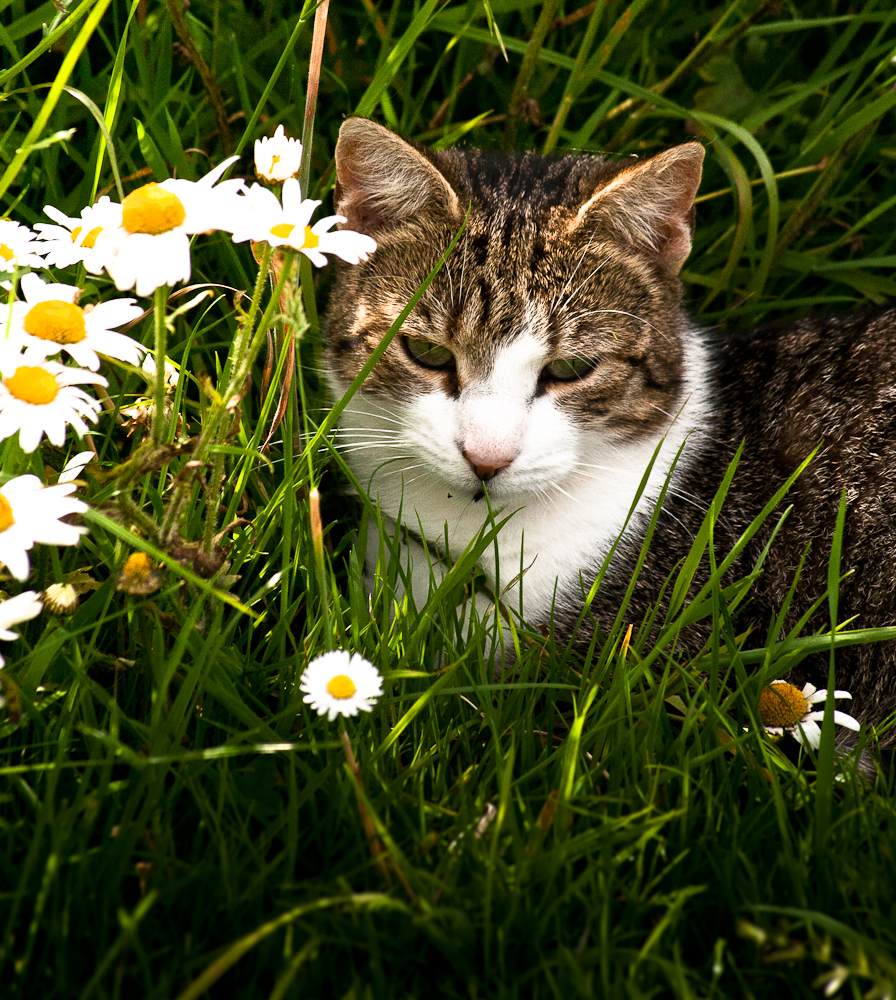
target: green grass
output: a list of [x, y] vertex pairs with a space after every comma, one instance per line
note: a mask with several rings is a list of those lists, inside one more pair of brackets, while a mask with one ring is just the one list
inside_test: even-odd
[[[638, 627], [624, 649], [625, 611], [585, 661], [539, 633], [522, 632], [518, 679], [496, 684], [484, 652], [493, 620], [460, 642], [458, 606], [473, 572], [475, 550], [421, 610], [406, 606], [393, 620], [383, 587], [367, 603], [358, 530], [375, 530], [331, 449], [305, 448], [324, 414], [317, 310], [325, 303], [327, 275], [304, 271], [302, 290], [311, 327], [299, 345], [300, 406], [290, 407], [270, 449], [259, 457], [278, 399], [262, 399], [260, 362], [226, 461], [226, 545], [229, 594], [182, 568], [183, 553], [169, 553], [163, 589], [145, 598], [114, 589], [123, 559], [147, 538], [115, 515], [119, 479], [89, 474], [90, 532], [77, 549], [34, 548], [29, 586], [38, 589], [82, 569], [95, 581], [74, 617], [27, 622], [2, 650], [20, 698], [0, 715], [0, 981], [4, 998], [333, 997], [820, 997], [832, 976], [844, 979], [837, 996], [881, 998], [896, 991], [896, 812], [892, 779], [832, 781], [832, 746], [798, 768], [755, 729], [759, 688], [831, 638], [792, 641], [769, 650], [734, 617], [751, 581], [721, 584], [722, 566], [698, 602], [675, 611], [653, 646]], [[569, 21], [576, 5], [511, 0], [405, 3], [333, 3], [325, 43], [310, 176], [311, 192], [329, 198], [334, 141], [344, 115], [359, 112], [431, 144], [648, 154], [698, 135], [708, 146], [695, 246], [684, 273], [690, 310], [705, 324], [738, 325], [887, 302], [894, 294], [896, 183], [896, 9], [889, 3], [721, 4], [600, 1], [564, 27], [538, 16], [544, 8]], [[1, 3], [0, 193], [4, 214], [33, 225], [48, 203], [75, 214], [97, 194], [175, 174], [193, 178], [279, 124], [301, 136], [314, 13], [290, 3], [193, 0], [184, 20], [220, 94], [230, 135], [223, 135], [208, 88], [161, 4], [82, 2], [61, 25], [53, 4]], [[215, 282], [216, 297], [179, 318], [168, 352], [189, 374], [176, 400], [189, 435], [210, 412], [200, 380], [220, 374], [234, 330], [233, 288], [252, 291], [256, 269], [248, 250], [219, 235], [195, 241], [193, 283]], [[308, 658], [333, 645], [359, 651], [384, 671], [386, 692], [374, 711], [346, 724], [359, 767], [363, 810], [336, 725], [303, 706], [297, 681]], [[137, 468], [130, 499], [150, 518], [161, 519], [186, 456], [161, 454]], [[106, 416], [94, 438], [105, 471], [131, 457], [142, 430], [129, 437]], [[67, 452], [44, 445], [30, 459], [3, 442], [3, 474], [60, 469]], [[718, 623], [712, 643], [694, 660], [676, 646], [680, 624], [700, 614]], [[316, 564], [307, 491], [320, 485], [328, 542], [323, 565]], [[112, 402], [127, 406], [144, 385], [135, 373], [108, 366]], [[182, 538], [203, 538], [203, 487], [196, 481], [183, 513]], [[110, 283], [75, 270], [67, 278], [106, 296]], [[384, 853], [374, 858], [361, 815], [371, 818]], [[136, 332], [152, 343], [151, 318]]]

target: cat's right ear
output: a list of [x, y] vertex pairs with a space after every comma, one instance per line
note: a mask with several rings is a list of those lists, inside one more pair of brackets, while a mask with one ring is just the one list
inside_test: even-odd
[[457, 222], [464, 217], [457, 195], [440, 172], [422, 153], [387, 129], [363, 118], [349, 118], [341, 126], [335, 153], [336, 165], [335, 203], [337, 212], [347, 218], [346, 228], [371, 235], [376, 235], [403, 222], [412, 221], [423, 213], [444, 214]]
[[675, 147], [621, 171], [601, 186], [579, 210], [570, 228], [590, 228], [607, 227], [646, 252], [662, 270], [677, 275], [690, 252], [694, 222], [694, 201], [701, 177], [704, 149], [699, 143], [692, 142]]

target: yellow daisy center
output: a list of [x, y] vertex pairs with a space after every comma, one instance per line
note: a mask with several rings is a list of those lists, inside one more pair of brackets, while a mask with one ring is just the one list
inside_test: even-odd
[[0, 243], [0, 258], [7, 262], [13, 259], [14, 253], [7, 245]]
[[77, 241], [78, 236], [83, 228], [79, 226], [74, 228], [71, 232], [71, 240], [73, 244]]
[[51, 403], [57, 396], [59, 387], [53, 374], [40, 367], [22, 366], [16, 369], [15, 374], [5, 380], [6, 387], [15, 398], [34, 405], [45, 405]]
[[272, 160], [271, 166], [271, 170], [273, 170], [274, 166], [276, 166], [278, 162], [280, 162], [281, 157], [278, 155], [273, 155]]
[[791, 684], [782, 681], [763, 688], [759, 698], [758, 708], [764, 725], [786, 727], [792, 726], [803, 718], [809, 711], [809, 704], [800, 689]]
[[280, 238], [287, 239], [290, 235], [295, 227], [294, 225], [284, 223], [273, 226], [270, 231], [271, 235]]
[[140, 233], [156, 235], [172, 230], [182, 223], [186, 214], [183, 204], [174, 194], [155, 183], [150, 183], [139, 188], [127, 196], [122, 203], [122, 225], [132, 233]]
[[356, 687], [351, 678], [345, 675], [336, 675], [327, 684], [327, 691], [333, 697], [339, 699], [347, 699], [352, 697], [356, 692]]
[[81, 245], [88, 249], [93, 249], [97, 238], [102, 231], [103, 227], [99, 226], [89, 231], [88, 233], [84, 238]]
[[4, 496], [0, 493], [0, 532], [7, 530], [14, 522], [11, 505]]
[[59, 300], [48, 300], [38, 303], [32, 307], [25, 317], [24, 326], [26, 332], [36, 337], [63, 345], [81, 342], [87, 336], [83, 310], [74, 304]]
[[303, 248], [314, 249], [319, 245], [319, 237], [313, 233], [311, 227], [306, 226], [304, 236]]
[[149, 558], [144, 552], [135, 552], [128, 557], [123, 567], [122, 574], [131, 577], [144, 577], [148, 576], [152, 568]]

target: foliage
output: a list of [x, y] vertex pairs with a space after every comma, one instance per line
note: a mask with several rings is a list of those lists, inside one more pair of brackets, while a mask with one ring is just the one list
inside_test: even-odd
[[[482, 621], [470, 643], [459, 642], [459, 613], [477, 554], [471, 550], [424, 608], [391, 609], [381, 589], [368, 598], [363, 573], [364, 532], [377, 530], [375, 513], [348, 496], [347, 473], [326, 434], [319, 319], [327, 280], [304, 263], [292, 324], [298, 332], [297, 398], [266, 448], [290, 356], [289, 338], [278, 337], [210, 465], [229, 471], [217, 524], [225, 527], [226, 582], [192, 550], [156, 549], [135, 526], [113, 515], [122, 474], [143, 436], [106, 417], [93, 437], [100, 463], [86, 474], [90, 532], [77, 548], [35, 547], [31, 587], [73, 580], [85, 588], [76, 614], [20, 624], [18, 642], [4, 645], [7, 710], [0, 726], [0, 978], [6, 997], [268, 997], [565, 996], [648, 997], [893, 996], [896, 989], [896, 813], [892, 778], [861, 779], [847, 765], [837, 783], [832, 745], [794, 765], [761, 732], [755, 707], [761, 686], [830, 636], [764, 648], [760, 636], [739, 634], [736, 612], [750, 582], [714, 579], [700, 600], [676, 612], [656, 645], [621, 617], [584, 663], [548, 636], [522, 632], [518, 678], [495, 683], [487, 651], [494, 621]], [[307, 194], [328, 198], [336, 133], [345, 114], [362, 113], [429, 144], [646, 154], [698, 135], [708, 146], [695, 247], [684, 273], [691, 311], [704, 323], [726, 326], [885, 302], [895, 291], [896, 134], [893, 127], [896, 8], [889, 4], [730, 2], [535, 3], [530, 0], [358, 2], [329, 10]], [[57, 6], [13, 0], [0, 10], [5, 61], [0, 186], [4, 214], [33, 227], [51, 204], [74, 216], [98, 195], [173, 176], [196, 180], [231, 152], [246, 154], [279, 124], [301, 137], [314, 21], [313, 3], [232, 0], [118, 4], [96, 0]], [[216, 408], [208, 387], [224, 373], [242, 290], [251, 294], [257, 267], [247, 247], [218, 234], [195, 241], [192, 284], [215, 295], [174, 319], [166, 350], [183, 371], [165, 446], [134, 467], [133, 506], [158, 521], [178, 484], [189, 483], [179, 536], [192, 545], [207, 538], [206, 469], [184, 480], [184, 444]], [[359, 651], [383, 671], [386, 692], [372, 713], [345, 722], [354, 756], [347, 761], [340, 725], [315, 716], [303, 702], [298, 678], [309, 659], [332, 646]], [[135, 545], [166, 564], [161, 590], [146, 597], [117, 591], [119, 573]], [[52, 482], [75, 445], [4, 457], [3, 476], [28, 470]], [[146, 381], [129, 365], [104, 366], [112, 411], [132, 405]], [[718, 623], [710, 645], [689, 655], [676, 641], [684, 616], [699, 614]], [[109, 281], [78, 272], [85, 295], [109, 297]], [[323, 492], [323, 537], [312, 516], [315, 489]], [[152, 318], [132, 332], [153, 345]]]

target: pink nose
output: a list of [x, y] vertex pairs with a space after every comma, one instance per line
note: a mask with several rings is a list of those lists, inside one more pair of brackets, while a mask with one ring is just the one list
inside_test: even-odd
[[482, 455], [462, 449], [463, 456], [471, 467], [478, 479], [484, 482], [491, 480], [501, 470], [510, 466], [519, 453], [511, 455], [496, 453]]

